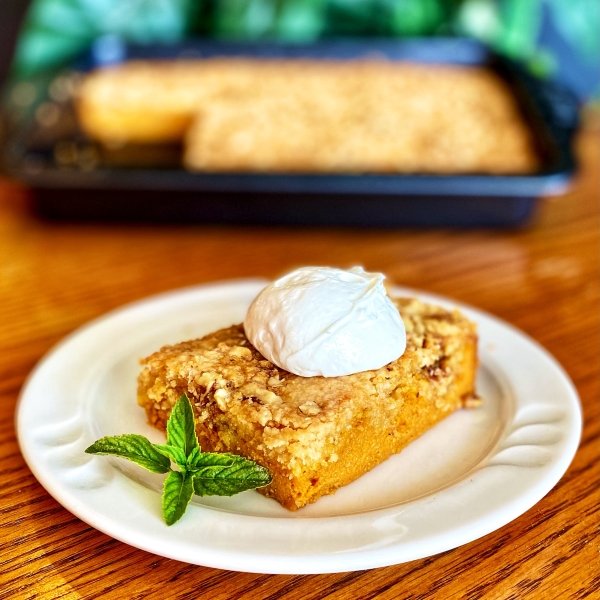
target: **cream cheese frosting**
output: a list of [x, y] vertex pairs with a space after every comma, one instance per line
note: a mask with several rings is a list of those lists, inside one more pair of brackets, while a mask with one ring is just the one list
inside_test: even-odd
[[268, 285], [261, 291], [248, 310], [244, 323], [245, 335], [261, 354], [281, 368], [303, 377], [320, 376], [330, 377], [347, 375], [362, 371], [377, 369], [400, 357], [406, 348], [406, 335], [403, 322], [397, 309], [387, 295], [382, 274], [365, 272], [360, 266], [345, 270], [326, 267], [303, 267]]

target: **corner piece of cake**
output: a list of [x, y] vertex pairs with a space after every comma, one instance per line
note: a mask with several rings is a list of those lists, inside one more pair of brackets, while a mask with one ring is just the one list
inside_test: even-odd
[[164, 431], [172, 408], [182, 393], [186, 393], [193, 404], [199, 441], [203, 451], [230, 452], [245, 456], [268, 468], [273, 477], [272, 484], [257, 491], [277, 500], [289, 510], [296, 510], [353, 481], [403, 448], [457, 409], [475, 404], [474, 382], [477, 365], [477, 336], [475, 326], [456, 310], [450, 311], [412, 299], [394, 299], [406, 329], [406, 350], [402, 356], [381, 368], [337, 377], [302, 377], [281, 369], [262, 356], [247, 339], [242, 324], [223, 329], [199, 339], [165, 347], [142, 361], [143, 368], [138, 380], [138, 403], [146, 409], [150, 424]]

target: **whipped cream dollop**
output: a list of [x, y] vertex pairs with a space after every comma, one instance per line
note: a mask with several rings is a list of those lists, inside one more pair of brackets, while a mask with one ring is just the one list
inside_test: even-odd
[[257, 297], [248, 310], [244, 324], [246, 336], [262, 355], [281, 368], [301, 376], [341, 376], [363, 371], [377, 369], [400, 357], [406, 347], [406, 331], [398, 310], [387, 295], [383, 282], [384, 276], [379, 273], [367, 273], [360, 266], [347, 270], [324, 267], [307, 267], [296, 270], [268, 285]]

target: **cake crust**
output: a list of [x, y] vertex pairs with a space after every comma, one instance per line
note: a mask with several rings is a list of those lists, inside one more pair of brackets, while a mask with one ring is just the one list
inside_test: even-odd
[[204, 451], [231, 452], [251, 458], [271, 471], [274, 481], [260, 492], [276, 499], [288, 509], [295, 510], [351, 482], [402, 448], [474, 397], [474, 380], [477, 363], [475, 326], [457, 311], [449, 311], [411, 299], [395, 300], [407, 328], [407, 348], [402, 357], [379, 369], [340, 377], [300, 377], [279, 368], [264, 358], [248, 341], [241, 325], [223, 329], [199, 339], [165, 347], [142, 361], [143, 366], [138, 381], [138, 403], [145, 408], [151, 425], [164, 430], [172, 407], [183, 392], [192, 402], [200, 445]]

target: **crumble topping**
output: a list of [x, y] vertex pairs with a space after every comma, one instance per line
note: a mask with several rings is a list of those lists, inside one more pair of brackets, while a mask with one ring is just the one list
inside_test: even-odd
[[309, 461], [334, 462], [338, 456], [323, 454], [323, 448], [335, 444], [339, 433], [353, 427], [362, 414], [369, 413], [370, 418], [385, 418], [385, 414], [402, 405], [406, 393], [432, 397], [437, 407], [443, 408], [448, 389], [460, 374], [463, 358], [465, 337], [476, 337], [475, 327], [457, 311], [450, 311], [412, 299], [395, 299], [407, 330], [407, 346], [404, 355], [380, 369], [338, 377], [301, 377], [279, 368], [264, 358], [246, 339], [242, 325], [237, 325], [209, 334], [203, 338], [165, 347], [142, 361], [143, 368], [139, 378], [140, 403], [147, 407], [153, 425], [163, 429], [170, 410], [182, 393], [186, 392], [193, 404], [197, 421], [213, 430], [215, 417], [226, 414], [229, 423], [235, 422], [236, 434], [229, 425], [217, 431], [225, 446], [240, 432], [255, 440], [258, 448], [296, 473]]

